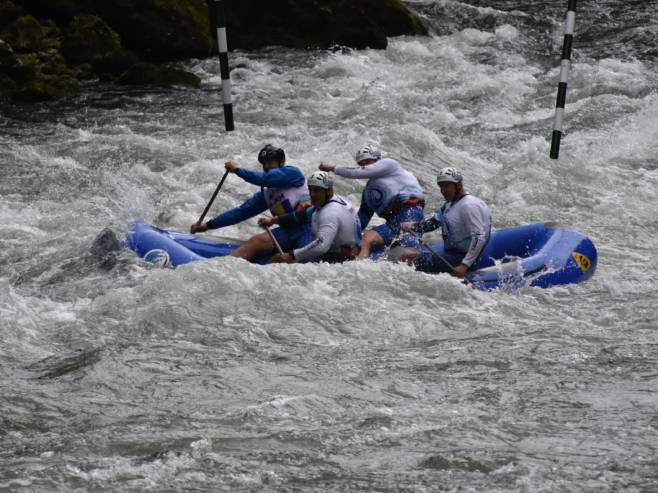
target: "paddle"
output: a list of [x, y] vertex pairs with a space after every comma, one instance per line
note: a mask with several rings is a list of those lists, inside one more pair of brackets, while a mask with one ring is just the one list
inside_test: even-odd
[[203, 220], [204, 219], [220, 190], [229, 173], [227, 169], [219, 183], [205, 209], [196, 224], [202, 224]]
[[284, 253], [280, 245], [273, 234], [268, 226], [263, 226], [269, 235], [277, 249], [280, 254], [283, 255]]
[[[421, 239], [421, 244], [425, 246], [435, 258], [439, 259], [442, 262], [449, 268], [451, 269], [451, 272], [455, 270], [454, 266], [434, 249], [429, 243]], [[462, 281], [465, 285], [470, 283], [466, 278], [462, 278]]]

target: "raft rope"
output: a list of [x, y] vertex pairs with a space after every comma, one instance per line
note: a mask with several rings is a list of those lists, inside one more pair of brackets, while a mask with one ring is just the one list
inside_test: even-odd
[[560, 78], [557, 97], [556, 110], [554, 118], [550, 156], [551, 159], [557, 159], [559, 155], [560, 143], [561, 138], [568, 79], [571, 63], [571, 55], [575, 22], [575, 18], [576, 0], [568, 0], [568, 10], [566, 18], [564, 39], [561, 59]]
[[216, 36], [218, 45], [219, 55], [220, 70], [222, 82], [222, 91], [225, 125], [226, 131], [230, 131], [234, 130], [230, 75], [228, 59], [228, 53], [226, 19], [224, 4], [224, 0], [214, 0], [214, 12], [216, 23]]

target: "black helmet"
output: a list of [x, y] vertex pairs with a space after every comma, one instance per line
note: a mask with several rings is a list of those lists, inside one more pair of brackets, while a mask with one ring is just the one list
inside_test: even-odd
[[258, 155], [258, 160], [261, 164], [265, 164], [266, 162], [277, 161], [280, 163], [284, 163], [286, 158], [283, 149], [274, 147], [270, 144], [268, 144], [261, 149]]

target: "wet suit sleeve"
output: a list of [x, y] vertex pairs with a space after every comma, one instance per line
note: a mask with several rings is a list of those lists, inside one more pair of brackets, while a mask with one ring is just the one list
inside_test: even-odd
[[471, 241], [467, 252], [461, 263], [469, 267], [475, 262], [485, 246], [487, 241], [490, 229], [490, 220], [488, 220], [484, 211], [478, 207], [474, 207], [465, 210], [463, 216], [463, 220], [471, 235]]
[[283, 166], [285, 167], [273, 169], [267, 172], [262, 172], [241, 168], [238, 169], [237, 174], [238, 176], [249, 183], [263, 187], [281, 188], [290, 187], [299, 187], [303, 185], [305, 180], [301, 170], [293, 166]]
[[299, 261], [304, 261], [315, 258], [320, 257], [328, 252], [332, 245], [338, 231], [338, 221], [335, 215], [325, 213], [320, 217], [317, 234], [314, 240], [304, 247], [293, 251], [295, 259]]
[[263, 212], [267, 209], [267, 205], [264, 196], [262, 192], [258, 192], [241, 205], [223, 213], [211, 219], [207, 223], [209, 229], [215, 229], [232, 225], [239, 223], [256, 215]]
[[389, 174], [394, 171], [399, 165], [397, 162], [391, 159], [381, 159], [375, 163], [362, 167], [358, 167], [336, 166], [334, 171], [336, 175], [354, 179], [369, 179], [378, 178]]
[[310, 223], [313, 212], [317, 209], [313, 206], [299, 211], [295, 211], [284, 215], [278, 216], [278, 224], [284, 227], [293, 227], [299, 225]]
[[365, 229], [373, 216], [374, 212], [367, 204], [365, 198], [365, 190], [362, 194], [362, 199], [360, 207], [358, 212], [358, 216], [362, 229]]

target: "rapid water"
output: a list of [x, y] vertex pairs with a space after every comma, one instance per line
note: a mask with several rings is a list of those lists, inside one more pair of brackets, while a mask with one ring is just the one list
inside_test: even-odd
[[[216, 59], [190, 61], [184, 65], [203, 77], [202, 90], [144, 91], [108, 87], [63, 102], [33, 106], [3, 106], [0, 123], [0, 491], [500, 491], [545, 492], [658, 491], [658, 361], [656, 260], [658, 167], [658, 4], [654, 1], [582, 1], [578, 6], [575, 48], [560, 161], [548, 159], [566, 2], [541, 2], [425, 0], [411, 3], [436, 33], [431, 37], [395, 37], [386, 51], [306, 52], [276, 49], [232, 54], [236, 132], [224, 133]], [[168, 228], [186, 230], [203, 209], [230, 158], [253, 165], [260, 146], [270, 142], [284, 147], [291, 161], [310, 173], [321, 160], [349, 164], [356, 147], [374, 140], [418, 176], [430, 197], [428, 213], [441, 203], [433, 177], [447, 163], [462, 168], [468, 189], [492, 205], [495, 227], [556, 220], [589, 234], [599, 249], [599, 268], [590, 282], [568, 287], [485, 293], [468, 288], [448, 276], [431, 276], [391, 263], [256, 266], [234, 259], [217, 259], [170, 270], [151, 268], [124, 251], [113, 264], [96, 261], [87, 249], [103, 226], [124, 234], [131, 216]], [[213, 213], [237, 205], [256, 190], [231, 175], [217, 199]], [[213, 234], [243, 238], [259, 231], [255, 219]], [[338, 179], [337, 191], [358, 203], [362, 183]]]

